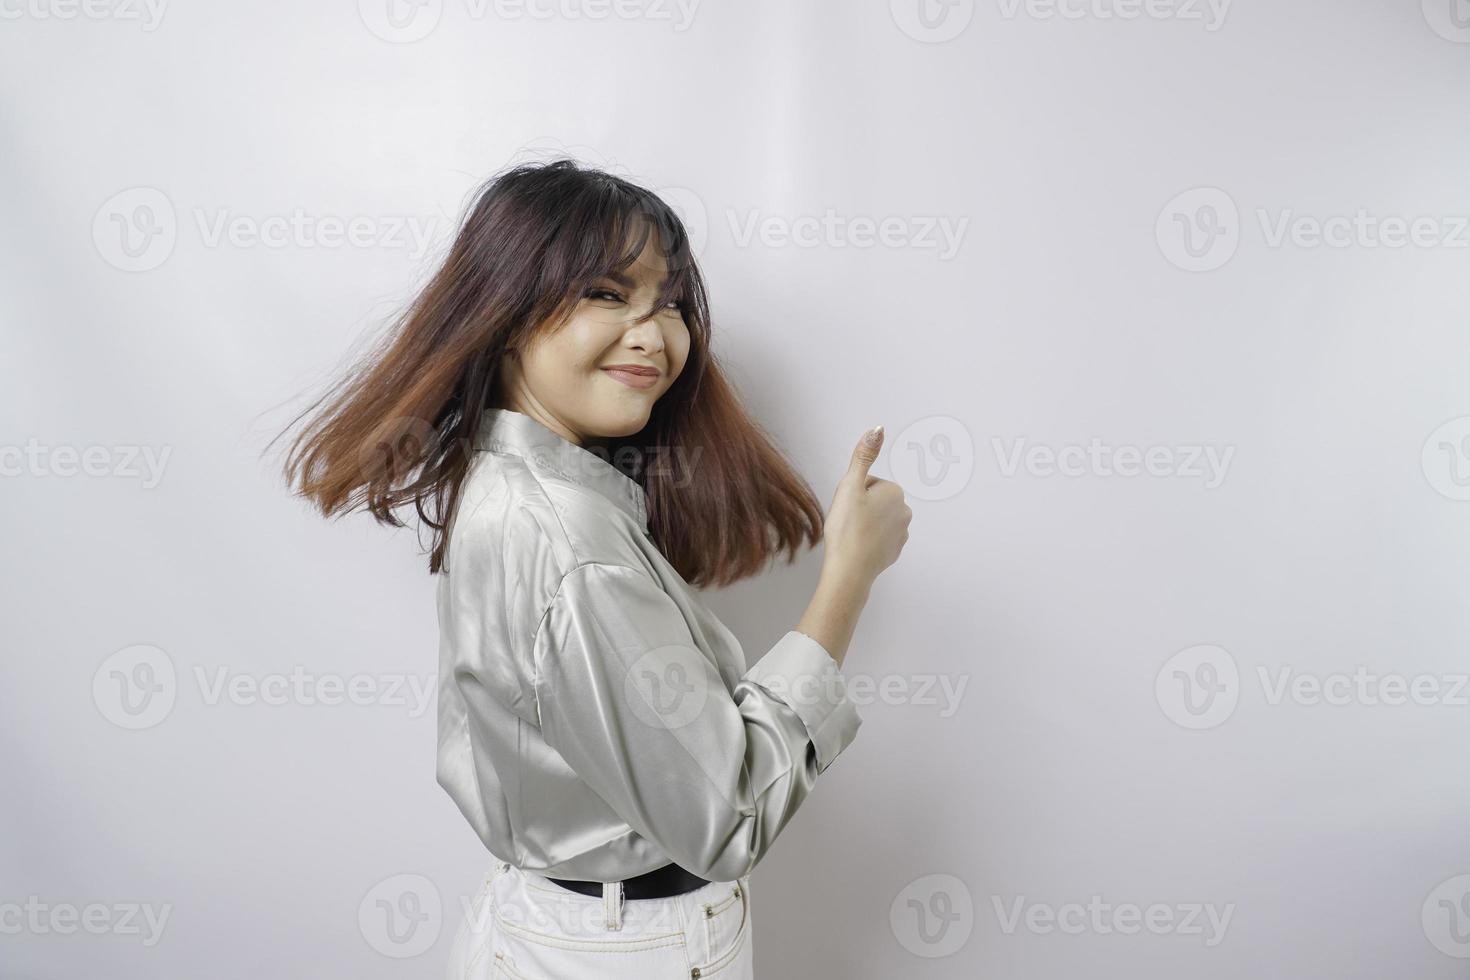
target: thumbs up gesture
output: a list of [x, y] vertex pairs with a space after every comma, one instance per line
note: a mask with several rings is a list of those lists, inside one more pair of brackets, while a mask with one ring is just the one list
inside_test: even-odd
[[824, 574], [871, 585], [878, 575], [897, 560], [907, 540], [912, 511], [906, 503], [902, 487], [895, 483], [868, 474], [882, 447], [884, 435], [881, 425], [864, 434], [853, 451], [848, 468], [838, 483], [825, 523]]

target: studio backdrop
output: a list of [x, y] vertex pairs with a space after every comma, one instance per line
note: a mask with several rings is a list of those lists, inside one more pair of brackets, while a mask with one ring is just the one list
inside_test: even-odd
[[[711, 288], [715, 349], [750, 408], [826, 504], [862, 430], [883, 423], [888, 439], [873, 473], [901, 483], [915, 514], [902, 559], [878, 580], [843, 668], [865, 725], [753, 874], [756, 973], [770, 978], [1454, 978], [1470, 970], [1470, 666], [1466, 638], [1470, 567], [1470, 6], [1459, 0], [867, 0], [859, 3], [701, 0], [345, 0], [334, 4], [0, 1], [0, 433], [6, 654], [0, 664], [0, 975], [8, 980], [440, 976], [458, 920], [493, 861], [434, 778], [437, 629], [425, 535], [355, 515], [326, 522], [285, 489], [276, 437], [421, 289], [482, 183], [513, 163], [569, 156], [656, 189], [684, 218]], [[821, 564], [818, 550], [706, 597], [753, 660], [795, 624]]]

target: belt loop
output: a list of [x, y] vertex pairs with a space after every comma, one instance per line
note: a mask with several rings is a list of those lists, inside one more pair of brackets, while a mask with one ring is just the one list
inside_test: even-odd
[[620, 930], [622, 925], [623, 887], [621, 881], [604, 882], [603, 888], [604, 910], [604, 921], [608, 930]]

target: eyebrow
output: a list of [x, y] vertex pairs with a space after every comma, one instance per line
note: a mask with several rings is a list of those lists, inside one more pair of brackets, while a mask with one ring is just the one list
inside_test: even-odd
[[[606, 273], [606, 277], [627, 288], [633, 288], [636, 282], [630, 277], [621, 272], [615, 272]], [[670, 278], [666, 277], [658, 283], [656, 287], [660, 292], [669, 284]]]

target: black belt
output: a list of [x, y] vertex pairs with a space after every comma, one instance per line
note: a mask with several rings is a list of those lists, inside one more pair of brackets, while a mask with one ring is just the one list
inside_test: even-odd
[[[675, 864], [671, 863], [654, 870], [622, 881], [624, 899], [663, 898], [685, 893], [710, 884], [708, 880], [696, 876]], [[550, 878], [547, 879], [564, 888], [590, 896], [599, 897], [603, 894], [603, 882]]]

